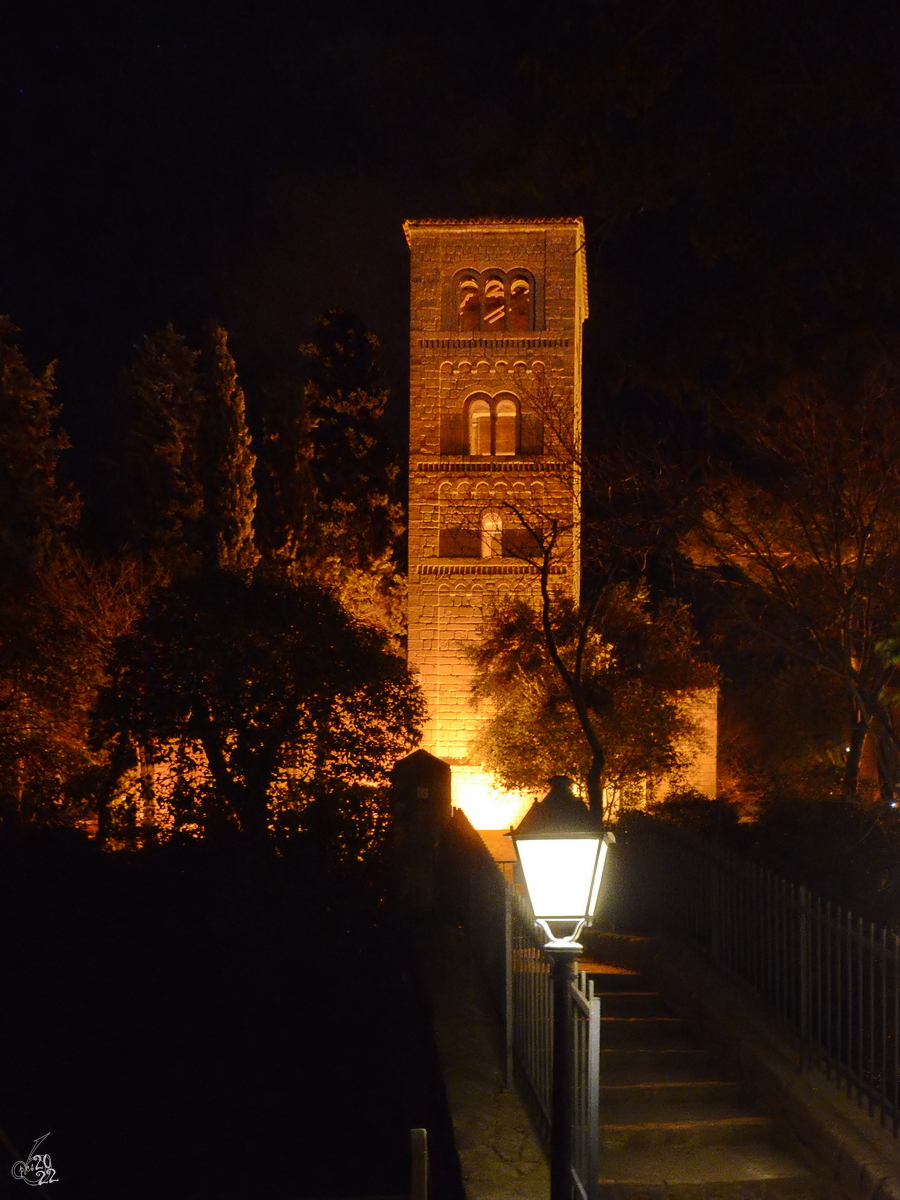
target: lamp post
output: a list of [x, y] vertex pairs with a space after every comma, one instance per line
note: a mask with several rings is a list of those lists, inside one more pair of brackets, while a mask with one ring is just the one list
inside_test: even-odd
[[575, 979], [577, 957], [582, 948], [577, 939], [585, 925], [590, 924], [596, 906], [608, 844], [613, 836], [604, 832], [572, 790], [572, 781], [564, 776], [554, 776], [547, 797], [531, 806], [512, 836], [536, 921], [548, 938], [543, 948], [551, 960], [553, 992], [553, 1031], [550, 1200], [572, 1200], [572, 1121], [574, 1069], [574, 1037], [571, 986]]

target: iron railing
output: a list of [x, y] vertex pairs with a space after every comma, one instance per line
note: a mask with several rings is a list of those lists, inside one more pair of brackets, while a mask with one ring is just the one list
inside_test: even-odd
[[[551, 1127], [551, 1094], [553, 1042], [552, 984], [549, 964], [526, 900], [516, 887], [509, 872], [505, 875], [461, 811], [457, 809], [442, 841], [438, 861], [438, 894], [445, 905], [465, 926], [473, 952], [505, 1033], [507, 1088], [515, 1081], [526, 1097], [545, 1145], [549, 1147]], [[593, 995], [593, 983], [582, 972], [570, 990], [574, 1016], [575, 1079], [573, 1100], [572, 1181], [580, 1200], [597, 1200], [599, 1188], [599, 1120], [600, 1000]]]
[[695, 947], [718, 968], [750, 986], [798, 1042], [801, 1070], [818, 1065], [897, 1137], [900, 1120], [900, 938], [751, 863], [726, 852], [671, 824], [647, 818], [640, 821], [631, 849], [636, 862], [652, 863], [653, 869], [642, 873], [644, 920]]

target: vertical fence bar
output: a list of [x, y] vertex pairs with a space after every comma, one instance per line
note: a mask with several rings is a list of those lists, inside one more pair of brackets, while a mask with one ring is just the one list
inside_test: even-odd
[[836, 1058], [836, 1074], [843, 1085], [845, 1078], [845, 1065], [849, 1048], [845, 1044], [845, 1011], [848, 1003], [847, 999], [845, 977], [845, 961], [847, 954], [844, 920], [840, 906], [838, 906], [838, 926], [836, 931], [837, 969], [835, 984], [836, 1005], [839, 1023], [838, 1032], [838, 1054]]
[[514, 1000], [513, 949], [513, 898], [510, 888], [506, 887], [503, 894], [504, 916], [504, 1045], [505, 1049], [504, 1066], [504, 1084], [506, 1091], [513, 1087], [513, 1081], [514, 1025], [515, 1021]]
[[809, 930], [807, 904], [807, 890], [800, 886], [798, 893], [798, 947], [799, 961], [798, 984], [800, 1051], [800, 1070], [804, 1071], [808, 1068], [809, 1042]]
[[874, 1111], [875, 1079], [875, 1027], [876, 1021], [875, 1014], [876, 1010], [875, 995], [875, 928], [874, 923], [870, 923], [868, 952], [869, 956], [869, 998], [868, 1027], [869, 1031], [867, 1073], [866, 1083], [868, 1091], [868, 1111], [871, 1118]]
[[854, 1037], [854, 1019], [858, 1002], [854, 989], [854, 971], [855, 963], [853, 927], [852, 915], [848, 913], [848, 978], [847, 982], [848, 996], [848, 1045], [850, 1049], [848, 1064], [847, 1094], [852, 1096], [852, 1088], [856, 1071], [854, 1063], [854, 1054], [856, 1050], [856, 1043]]
[[832, 961], [834, 944], [830, 900], [826, 905], [826, 978], [825, 982], [827, 1047], [828, 1052], [827, 1061], [827, 1074], [830, 1079], [832, 1058], [834, 1057], [834, 1043], [832, 1019]]
[[[882, 1091], [889, 1096], [888, 1089], [888, 931], [882, 925], [881, 936], [881, 987], [880, 991], [881, 1005], [881, 1067], [880, 1071]], [[881, 1104], [881, 1127], [884, 1128], [884, 1105]]]
[[900, 1120], [900, 1096], [898, 1096], [898, 1086], [900, 1086], [900, 1049], [897, 1044], [900, 1039], [900, 937], [894, 933], [893, 942], [893, 1025], [892, 1050], [892, 1091], [893, 1113], [892, 1129], [894, 1137], [897, 1137]]

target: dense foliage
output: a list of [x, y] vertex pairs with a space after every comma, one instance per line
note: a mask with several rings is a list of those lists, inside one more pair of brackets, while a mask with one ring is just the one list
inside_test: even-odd
[[174, 582], [155, 596], [137, 627], [118, 645], [110, 685], [101, 699], [102, 738], [112, 748], [129, 741], [144, 748], [153, 775], [156, 805], [173, 828], [206, 833], [229, 827], [256, 836], [313, 827], [338, 837], [357, 855], [384, 830], [384, 790], [392, 764], [416, 745], [422, 714], [421, 699], [402, 662], [386, 648], [384, 636], [350, 618], [335, 599], [315, 584], [298, 584], [260, 572], [251, 577], [219, 572]]
[[311, 367], [299, 389], [276, 382], [264, 390], [271, 409], [263, 423], [263, 510], [258, 519], [256, 461], [244, 395], [224, 329], [212, 324], [199, 351], [170, 326], [143, 339], [123, 380], [122, 467], [114, 483], [118, 503], [106, 526], [116, 530], [116, 546], [104, 551], [77, 520], [78, 498], [58, 480], [59, 455], [67, 445], [52, 404], [52, 372], [32, 376], [5, 323], [0, 344], [0, 485], [6, 497], [0, 547], [4, 570], [0, 593], [5, 635], [0, 643], [0, 790], [4, 811], [19, 820], [95, 827], [102, 843], [120, 844], [181, 834], [210, 836], [227, 830], [281, 841], [302, 829], [342, 856], [363, 857], [382, 845], [387, 827], [385, 792], [389, 768], [419, 739], [421, 696], [383, 630], [396, 631], [397, 504], [388, 497], [394, 476], [378, 432], [387, 394], [377, 388], [376, 340], [350, 318], [331, 313], [301, 357]]
[[477, 746], [486, 764], [507, 786], [538, 790], [550, 776], [564, 771], [588, 788], [599, 744], [603, 754], [600, 779], [604, 818], [614, 818], [620, 807], [646, 803], [665, 776], [672, 785], [693, 758], [698, 730], [690, 708], [691, 691], [714, 684], [715, 671], [699, 657], [688, 610], [674, 599], [652, 607], [646, 588], [622, 583], [608, 585], [587, 613], [555, 599], [551, 616], [552, 648], [538, 612], [525, 602], [514, 603], [491, 619], [473, 657], [476, 667], [475, 698], [488, 702], [491, 717], [482, 729]]

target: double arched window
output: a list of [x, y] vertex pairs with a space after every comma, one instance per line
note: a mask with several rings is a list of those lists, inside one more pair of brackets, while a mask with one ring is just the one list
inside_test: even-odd
[[465, 270], [454, 276], [452, 291], [453, 315], [450, 324], [454, 321], [458, 332], [479, 332], [497, 333], [534, 331], [535, 325], [535, 282], [531, 273], [523, 269], [506, 272], [491, 270], [480, 272]]
[[469, 395], [460, 407], [441, 415], [440, 450], [441, 455], [473, 456], [477, 458], [500, 457], [535, 457], [544, 454], [543, 424], [538, 414], [522, 411], [518, 398], [511, 393], [502, 393], [492, 396], [483, 391]]
[[478, 394], [469, 398], [467, 405], [467, 449], [469, 455], [481, 457], [496, 456], [513, 456], [517, 453], [518, 441], [518, 403], [511, 394], [501, 394], [492, 398], [484, 394]]

